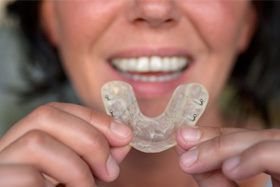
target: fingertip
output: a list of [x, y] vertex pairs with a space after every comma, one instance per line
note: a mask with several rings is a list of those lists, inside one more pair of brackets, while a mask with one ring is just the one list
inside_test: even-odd
[[180, 167], [184, 170], [182, 171], [188, 172], [192, 171], [193, 167], [192, 167], [198, 160], [198, 151], [195, 147], [194, 149], [188, 151], [181, 155], [179, 162]]
[[228, 159], [224, 162], [222, 167], [223, 173], [229, 177], [229, 178], [233, 179], [237, 179], [239, 177], [238, 174], [239, 168], [238, 170], [240, 163], [240, 156], [235, 156], [233, 157]]
[[233, 157], [229, 159], [224, 162], [223, 169], [226, 171], [231, 171], [235, 169], [239, 164], [240, 162], [240, 157], [238, 156], [234, 156], [236, 157]]
[[116, 160], [110, 155], [107, 160], [106, 165], [107, 168], [107, 172], [109, 176], [108, 182], [115, 180], [119, 175], [120, 169], [118, 164]]
[[192, 147], [198, 143], [201, 137], [201, 133], [199, 128], [193, 127], [183, 127], [185, 128], [181, 128], [177, 131], [176, 138], [178, 145], [185, 149], [188, 149]]
[[114, 158], [115, 158], [118, 163], [122, 162], [122, 161], [129, 152], [131, 150], [131, 146], [129, 145], [125, 145], [127, 146], [120, 147], [116, 147], [111, 149], [111, 153]]

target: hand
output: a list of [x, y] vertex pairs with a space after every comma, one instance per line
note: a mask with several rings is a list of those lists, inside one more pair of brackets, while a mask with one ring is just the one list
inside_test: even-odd
[[194, 128], [190, 128], [186, 127], [179, 130], [177, 134], [178, 151], [181, 156], [180, 159], [180, 165], [184, 172], [193, 175], [200, 187], [205, 187], [216, 186], [227, 187], [238, 186], [236, 182], [246, 179], [248, 179], [262, 173], [266, 173], [271, 175], [273, 186], [276, 187], [280, 187], [280, 130], [275, 129], [267, 130], [252, 130], [233, 128], [196, 127]]
[[54, 180], [69, 187], [79, 186], [88, 187], [96, 186], [96, 179], [108, 182], [116, 179], [119, 173], [119, 168], [118, 163], [125, 157], [129, 150], [129, 143], [132, 138], [132, 132], [127, 126], [114, 121], [110, 117], [103, 114], [97, 113], [87, 108], [78, 105], [62, 103], [51, 103], [40, 107], [24, 118], [12, 127], [2, 138], [0, 142], [0, 186], [11, 187], [17, 186], [24, 187], [54, 186]]

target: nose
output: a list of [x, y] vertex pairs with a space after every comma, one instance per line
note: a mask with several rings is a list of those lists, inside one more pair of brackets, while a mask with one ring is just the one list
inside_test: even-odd
[[132, 8], [130, 10], [129, 17], [130, 21], [136, 23], [140, 23], [148, 25], [151, 27], [158, 27], [164, 25], [170, 24], [171, 23], [175, 23], [179, 18], [179, 12], [178, 8], [176, 4], [176, 0], [133, 0]]

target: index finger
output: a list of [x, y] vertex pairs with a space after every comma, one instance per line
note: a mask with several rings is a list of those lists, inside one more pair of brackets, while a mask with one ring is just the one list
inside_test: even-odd
[[180, 148], [186, 150], [191, 148], [205, 141], [215, 138], [215, 137], [244, 131], [247, 131], [247, 129], [241, 128], [230, 128], [218, 127], [200, 126], [197, 126], [193, 127], [183, 127], [178, 130], [176, 136], [177, 143]]
[[94, 111], [86, 107], [74, 104], [69, 103], [65, 103], [51, 102], [49, 105], [67, 113], [71, 114], [87, 122], [92, 125], [105, 135], [111, 145], [115, 145], [117, 141], [118, 142], [126, 141], [127, 142], [132, 139], [132, 132], [130, 128], [124, 124], [118, 121], [112, 120], [114, 119], [110, 117], [99, 112]]
[[197, 145], [194, 149], [186, 152], [181, 156], [180, 161], [181, 166], [184, 171], [194, 173], [199, 173], [217, 169], [221, 167], [221, 165], [225, 160], [246, 150], [252, 146], [264, 141], [271, 140], [280, 140], [280, 131], [276, 129], [271, 130], [250, 130], [226, 134], [222, 135], [201, 143]]

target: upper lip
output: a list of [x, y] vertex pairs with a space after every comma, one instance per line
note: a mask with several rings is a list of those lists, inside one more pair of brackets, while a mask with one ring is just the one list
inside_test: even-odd
[[112, 54], [109, 58], [109, 60], [116, 58], [134, 58], [146, 56], [146, 57], [155, 56], [163, 57], [174, 56], [179, 56], [188, 58], [191, 62], [192, 61], [192, 57], [187, 51], [183, 49], [166, 47], [162, 48], [150, 48], [138, 47], [140, 48], [135, 48], [123, 50], [121, 50]]

